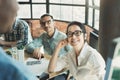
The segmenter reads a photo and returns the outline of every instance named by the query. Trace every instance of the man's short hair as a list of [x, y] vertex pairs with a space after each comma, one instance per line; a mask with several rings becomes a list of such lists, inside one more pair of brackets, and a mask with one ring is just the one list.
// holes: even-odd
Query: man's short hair
[[53, 16], [47, 13], [45, 14], [44, 14], [39, 18], [41, 19], [45, 17], [45, 16], [49, 16], [53, 19], [54, 19]]

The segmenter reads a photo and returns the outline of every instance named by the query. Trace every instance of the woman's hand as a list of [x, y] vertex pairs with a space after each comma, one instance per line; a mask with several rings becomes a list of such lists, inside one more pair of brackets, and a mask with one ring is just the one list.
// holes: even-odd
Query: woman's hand
[[58, 43], [57, 48], [61, 48], [60, 49], [68, 44], [68, 43], [67, 39], [63, 39], [65, 40], [62, 40]]

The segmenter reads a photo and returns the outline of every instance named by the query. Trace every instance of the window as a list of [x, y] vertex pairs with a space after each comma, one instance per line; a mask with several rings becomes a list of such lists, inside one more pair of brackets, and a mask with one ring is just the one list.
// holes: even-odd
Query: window
[[88, 21], [88, 25], [89, 25], [96, 29], [97, 30], [99, 30], [99, 11], [100, 13], [99, 9], [100, 5], [100, 0], [88, 0], [88, 17], [87, 15], [88, 19], [87, 17]]
[[[68, 21], [79, 21], [96, 29], [99, 30], [99, 12], [100, 0], [18, 0], [19, 4], [20, 4], [20, 8], [18, 12], [18, 17], [22, 18], [35, 19], [39, 19], [42, 14], [47, 13], [51, 13], [49, 14], [53, 15], [54, 19], [59, 20], [66, 21], [70, 22]], [[86, 2], [87, 1], [89, 2]]]
[[78, 21], [82, 21], [80, 22], [85, 23], [85, 0], [50, 0], [50, 14], [54, 15], [54, 18], [57, 19], [65, 21], [75, 21], [73, 20]]
[[[19, 5], [18, 17], [23, 18], [30, 18], [31, 16], [30, 9], [30, 5], [26, 4], [21, 4], [23, 5]], [[24, 8], [25, 8], [25, 9], [24, 10]]]
[[98, 30], [99, 30], [99, 10], [95, 10], [95, 15], [94, 28]]
[[45, 13], [46, 13], [46, 5], [40, 4], [42, 5], [33, 5], [32, 9], [33, 7], [32, 11], [33, 9], [33, 18], [40, 18], [41, 15]]
[[18, 0], [18, 1], [20, 5], [19, 8], [20, 6], [20, 8], [18, 12], [18, 16], [19, 18], [32, 19], [39, 19], [42, 14], [46, 13], [46, 0]]
[[85, 23], [85, 7], [73, 7], [73, 20], [79, 21], [83, 23]]
[[88, 23], [91, 27], [92, 26], [93, 20], [93, 10], [94, 9], [90, 8], [89, 8], [88, 12], [89, 10], [88, 17]]
[[35, 1], [36, 3], [38, 2], [41, 3], [39, 2], [44, 2], [45, 4], [46, 0], [32, 0], [33, 4]]
[[17, 0], [18, 2], [22, 1], [20, 2], [29, 2], [29, 0]]

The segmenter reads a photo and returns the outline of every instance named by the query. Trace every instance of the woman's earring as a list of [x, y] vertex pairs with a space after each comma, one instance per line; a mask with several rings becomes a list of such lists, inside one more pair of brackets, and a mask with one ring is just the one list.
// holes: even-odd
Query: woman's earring
[[84, 37], [85, 41], [87, 40], [87, 35], [86, 33]]

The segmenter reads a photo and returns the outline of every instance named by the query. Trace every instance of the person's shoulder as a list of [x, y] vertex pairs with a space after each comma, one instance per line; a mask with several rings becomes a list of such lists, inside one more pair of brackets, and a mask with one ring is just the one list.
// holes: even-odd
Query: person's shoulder
[[0, 48], [0, 64], [4, 66], [4, 67], [8, 67], [9, 65], [9, 68], [13, 66], [14, 65], [13, 60], [12, 58], [5, 53], [3, 49]]
[[91, 53], [94, 54], [99, 53], [96, 49], [92, 47], [88, 44], [87, 43], [86, 50], [87, 50]]
[[14, 27], [18, 29], [25, 30], [25, 31], [29, 30], [29, 26], [27, 22], [23, 20], [19, 19], [16, 19], [16, 21]]
[[0, 62], [4, 61], [4, 58], [6, 62], [7, 57], [5, 56], [7, 56], [2, 48], [0, 46]]
[[16, 22], [25, 22], [27, 21], [17, 18], [16, 17]]
[[16, 18], [16, 24], [19, 25], [21, 24], [25, 26], [28, 26], [28, 23], [24, 20], [18, 18], [17, 20]]
[[85, 53], [83, 54], [87, 56], [90, 55], [88, 56], [98, 54], [99, 52], [88, 44], [86, 41], [81, 51], [83, 53]]
[[94, 48], [89, 45], [88, 45], [86, 50], [88, 50], [89, 55], [98, 57], [102, 57], [102, 55], [97, 51], [98, 50]]
[[61, 31], [57, 30], [57, 32], [58, 34], [56, 35], [60, 35], [57, 37], [61, 37], [66, 38], [67, 37], [65, 33]]
[[58, 30], [58, 33], [62, 35], [67, 35], [63, 32]]
[[45, 32], [41, 33], [42, 34], [38, 37], [46, 37], [48, 35], [46, 34], [48, 33]]
[[89, 43], [85, 42], [84, 44], [84, 48], [89, 51], [93, 51], [96, 50], [96, 49], [90, 46]]
[[[4, 79], [7, 78], [5, 79], [9, 78], [9, 80], [13, 80], [14, 80], [13, 75], [14, 75], [15, 78], [17, 74], [21, 74], [19, 73], [18, 72], [18, 71], [14, 65], [7, 61], [6, 60], [2, 61], [0, 59], [0, 66], [1, 64], [0, 68], [2, 75], [0, 78], [0, 79]], [[16, 75], [15, 76], [15, 74], [16, 74]], [[12, 78], [13, 78], [13, 79], [12, 79]]]
[[2, 79], [2, 80], [6, 78], [4, 77], [8, 78], [9, 76], [9, 80], [24, 80], [28, 79], [31, 80], [35, 80], [36, 78], [36, 77], [29, 73], [27, 69], [27, 67], [26, 67], [21, 63], [18, 62], [14, 60], [4, 52], [4, 51], [0, 46], [0, 68], [2, 75], [1, 77], [0, 75], [0, 79]]
[[48, 33], [44, 32], [38, 37], [34, 39], [37, 40], [42, 40], [47, 38], [47, 34]]

